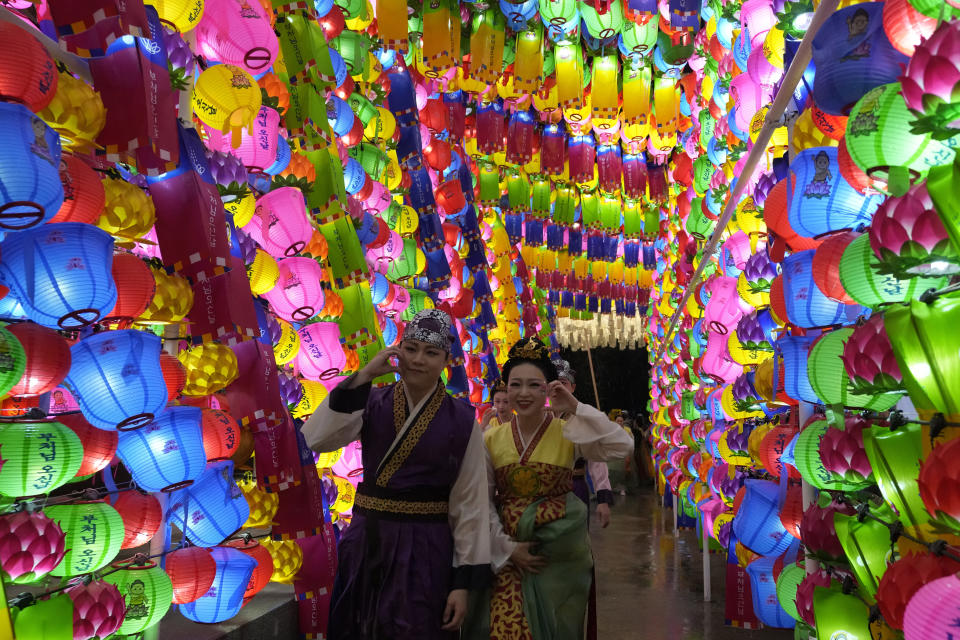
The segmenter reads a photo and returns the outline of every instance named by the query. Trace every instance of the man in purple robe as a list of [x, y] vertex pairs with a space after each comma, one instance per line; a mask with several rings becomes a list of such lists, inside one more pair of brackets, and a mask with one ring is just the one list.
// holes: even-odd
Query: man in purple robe
[[[450, 316], [438, 309], [420, 310], [406, 326], [400, 346], [384, 349], [359, 372], [340, 383], [301, 429], [309, 446], [317, 452], [333, 451], [359, 438], [361, 442], [364, 477], [357, 490], [352, 521], [340, 541], [338, 569], [331, 604], [328, 640], [451, 640], [457, 637], [467, 609], [468, 590], [485, 588], [490, 582], [489, 502], [484, 447], [472, 406], [447, 394], [439, 377], [448, 361], [452, 337]], [[371, 381], [390, 373], [399, 373], [400, 382], [372, 390]]]

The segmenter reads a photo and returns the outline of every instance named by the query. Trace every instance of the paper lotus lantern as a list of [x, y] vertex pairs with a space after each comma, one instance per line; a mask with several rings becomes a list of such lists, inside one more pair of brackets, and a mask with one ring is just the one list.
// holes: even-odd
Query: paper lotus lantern
[[815, 619], [813, 607], [813, 596], [815, 587], [829, 587], [832, 581], [829, 575], [821, 570], [816, 572], [809, 574], [802, 578], [797, 588], [795, 598], [796, 608], [799, 618], [809, 625], [815, 626]]
[[955, 628], [955, 620], [953, 616], [945, 615], [945, 612], [954, 610], [960, 603], [960, 579], [955, 575], [948, 575], [926, 584], [913, 594], [906, 606], [903, 619], [904, 640], [949, 639]]
[[239, 443], [240, 433], [240, 427], [236, 420], [229, 414], [223, 411], [214, 409], [202, 409], [202, 429], [203, 445], [207, 461], [215, 461], [230, 458], [236, 450]]
[[69, 428], [58, 422], [0, 423], [0, 446], [3, 456], [3, 463], [0, 467], [0, 494], [11, 497], [31, 496], [48, 493], [72, 480], [80, 469], [84, 454], [81, 439]]
[[176, 274], [168, 275], [160, 269], [152, 269], [156, 285], [156, 292], [147, 310], [141, 315], [140, 320], [148, 324], [165, 324], [179, 322], [189, 313], [193, 305], [194, 296], [192, 287], [187, 279]]
[[882, 314], [876, 314], [854, 329], [847, 341], [841, 356], [853, 391], [860, 394], [875, 394], [896, 391], [902, 389], [902, 375], [894, 355], [892, 346], [886, 333]]
[[65, 533], [65, 546], [67, 550], [64, 560], [50, 572], [53, 576], [69, 577], [92, 572], [104, 567], [115, 558], [120, 549], [124, 536], [123, 520], [114, 508], [102, 502], [89, 502], [50, 506], [44, 509], [45, 514], [56, 522]]
[[876, 596], [877, 602], [886, 623], [897, 629], [903, 629], [903, 615], [908, 603], [921, 587], [933, 581], [960, 571], [960, 563], [943, 556], [928, 554], [906, 555], [890, 565], [880, 581]]
[[166, 403], [168, 392], [163, 378], [159, 360], [161, 341], [157, 336], [136, 330], [102, 331], [85, 338], [71, 347], [71, 368], [66, 380], [79, 404], [84, 416], [90, 423], [99, 428], [125, 430], [134, 429], [149, 423]]
[[826, 112], [833, 114], [844, 114], [865, 93], [873, 88], [896, 80], [908, 58], [893, 48], [884, 31], [882, 21], [883, 3], [864, 3], [835, 11], [821, 27], [813, 41], [813, 61], [816, 67], [813, 90], [814, 102]]
[[132, 634], [139, 633], [159, 623], [171, 606], [173, 594], [172, 580], [155, 562], [149, 561], [141, 565], [133, 561], [122, 561], [113, 563], [112, 567], [119, 570], [103, 577], [104, 581], [115, 586], [125, 599], [126, 613], [123, 622], [117, 631], [122, 634]]
[[41, 512], [32, 512], [24, 510], [0, 517], [0, 569], [6, 582], [16, 584], [23, 584], [35, 582], [47, 574], [62, 561], [65, 555], [65, 534], [57, 523]]
[[249, 129], [248, 133], [252, 133], [254, 120], [262, 105], [260, 89], [253, 77], [243, 68], [230, 64], [218, 64], [205, 69], [196, 80], [192, 97], [193, 109], [199, 119], [205, 124], [224, 133], [232, 132], [232, 144], [239, 146], [241, 129]]
[[160, 528], [163, 518], [163, 510], [157, 498], [151, 494], [141, 492], [137, 490], [128, 490], [121, 493], [112, 505], [122, 517], [125, 531], [121, 549], [130, 549], [138, 547], [149, 542]]
[[243, 597], [246, 602], [264, 588], [270, 581], [273, 571], [273, 559], [268, 549], [256, 540], [235, 539], [227, 541], [224, 546], [239, 550], [257, 562], [248, 583]]
[[247, 502], [249, 510], [249, 517], [243, 525], [244, 528], [270, 527], [279, 504], [279, 495], [275, 493], [269, 493], [260, 489], [255, 480], [245, 478], [237, 482]]
[[801, 236], [814, 238], [833, 231], [855, 228], [861, 224], [869, 223], [880, 202], [879, 196], [866, 196], [858, 192], [844, 179], [839, 170], [837, 149], [832, 147], [821, 147], [803, 150], [790, 164], [790, 170], [796, 177], [796, 184], [789, 202], [789, 224]]
[[884, 313], [884, 324], [903, 378], [903, 384], [917, 410], [927, 415], [937, 411], [953, 417], [960, 414], [960, 399], [956, 392], [956, 386], [949, 383], [960, 366], [960, 362], [953, 355], [960, 346], [960, 334], [954, 330], [960, 320], [960, 298], [948, 295], [939, 297], [930, 304], [914, 300], [904, 305], [894, 306]]
[[169, 520], [180, 528], [186, 538], [194, 544], [205, 546], [213, 546], [220, 543], [230, 535], [240, 529], [249, 516], [249, 509], [241, 491], [233, 479], [233, 463], [229, 461], [210, 463], [194, 484], [171, 494], [169, 501]]
[[63, 205], [64, 191], [60, 178], [61, 150], [59, 136], [38, 117], [23, 106], [3, 101], [0, 105], [0, 128], [4, 133], [4, 156], [0, 163], [0, 229], [7, 231], [16, 231], [33, 228], [52, 219]]
[[297, 364], [301, 375], [305, 378], [312, 380], [324, 380], [337, 376], [346, 365], [346, 356], [340, 342], [340, 328], [335, 322], [324, 322], [309, 324], [299, 331], [300, 341], [300, 348], [297, 360]]
[[62, 205], [55, 215], [49, 221], [53, 223], [66, 222], [93, 223], [98, 219], [103, 209], [105, 201], [105, 193], [103, 184], [97, 173], [84, 162], [75, 156], [63, 155], [61, 159], [60, 174], [64, 196]]
[[186, 371], [186, 381], [181, 394], [188, 396], [206, 396], [221, 390], [228, 386], [238, 375], [238, 363], [236, 355], [228, 346], [215, 342], [207, 342], [189, 348], [179, 353], [177, 357]]
[[833, 475], [837, 482], [841, 484], [845, 490], [856, 490], [873, 484], [873, 474], [863, 441], [863, 430], [871, 425], [861, 418], [847, 418], [844, 429], [832, 428], [827, 429], [820, 441], [820, 455], [824, 468]]
[[922, 178], [934, 167], [948, 164], [953, 160], [955, 153], [949, 140], [941, 141], [933, 139], [931, 133], [919, 134], [912, 132], [910, 123], [913, 118], [904, 101], [899, 83], [892, 83], [877, 87], [864, 95], [851, 111], [845, 138], [847, 149], [853, 161], [871, 178], [875, 187], [896, 196], [906, 193], [910, 184]]
[[919, 130], [937, 132], [937, 137], [960, 134], [960, 118], [956, 113], [956, 88], [960, 78], [960, 69], [954, 47], [958, 31], [957, 21], [943, 21], [928, 39], [919, 43], [902, 79], [902, 93], [908, 107], [919, 116], [917, 123]]
[[156, 211], [152, 199], [138, 186], [125, 181], [108, 179], [104, 182], [105, 200], [103, 211], [97, 220], [96, 225], [113, 236], [129, 242], [137, 240], [147, 235], [156, 221]]
[[255, 213], [248, 224], [243, 227], [244, 232], [248, 233], [266, 252], [275, 257], [290, 257], [302, 252], [311, 238], [313, 230], [307, 218], [306, 209], [303, 193], [299, 189], [292, 187], [282, 187], [271, 191], [256, 201]]
[[844, 551], [837, 534], [834, 523], [834, 514], [838, 511], [848, 515], [853, 513], [852, 508], [832, 502], [828, 507], [822, 507], [816, 504], [811, 504], [804, 512], [800, 525], [803, 543], [808, 550], [820, 558], [835, 561], [844, 559]]
[[276, 315], [284, 320], [300, 322], [316, 315], [325, 305], [324, 293], [321, 283], [325, 280], [322, 266], [310, 258], [294, 257], [278, 260], [278, 266], [280, 274], [276, 286], [263, 295]]
[[202, 547], [184, 547], [176, 550], [168, 554], [165, 559], [165, 570], [171, 581], [173, 590], [172, 603], [177, 604], [182, 604], [194, 601], [206, 593], [213, 583], [217, 572], [217, 564], [210, 549]]
[[733, 521], [733, 530], [739, 540], [744, 546], [761, 555], [778, 555], [787, 549], [793, 538], [783, 526], [779, 518], [778, 487], [774, 482], [759, 480], [747, 480], [745, 484], [746, 490], [745, 496]]
[[124, 619], [125, 611], [125, 602], [116, 585], [101, 580], [88, 583], [79, 583], [64, 591], [73, 603], [73, 640], [86, 640], [109, 637], [118, 630]]
[[880, 267], [876, 257], [870, 248], [870, 237], [865, 234], [856, 238], [847, 247], [840, 261], [839, 276], [845, 292], [853, 299], [866, 307], [875, 308], [893, 302], [905, 301], [917, 298], [930, 288], [940, 288], [946, 284], [949, 276], [929, 277], [915, 277], [908, 275], [903, 279], [887, 274], [880, 273]]
[[206, 462], [201, 428], [202, 410], [196, 407], [174, 406], [161, 411], [150, 423], [139, 429], [124, 431], [120, 435], [117, 454], [129, 471], [135, 483], [147, 491], [171, 491], [190, 484], [203, 472]]
[[260, 544], [268, 550], [273, 560], [273, 570], [270, 581], [285, 584], [292, 584], [297, 577], [303, 562], [303, 552], [301, 548], [294, 540], [276, 541], [268, 539], [261, 539]]
[[838, 324], [844, 324], [853, 320], [863, 311], [859, 305], [848, 305], [831, 300], [824, 295], [816, 285], [813, 278], [812, 264], [814, 251], [808, 250], [792, 254], [784, 259], [782, 266], [783, 288], [786, 310], [789, 322], [800, 327], [809, 328], [828, 326]]
[[41, 325], [57, 329], [77, 329], [100, 319], [115, 305], [117, 294], [111, 271], [113, 251], [113, 239], [105, 232], [91, 225], [70, 222], [43, 225], [8, 235], [0, 245], [3, 260], [0, 264], [0, 277], [22, 305], [26, 316]]
[[[80, 78], [76, 78], [68, 72], [60, 72], [58, 76], [57, 89], [52, 101], [37, 115], [59, 134], [61, 143], [65, 149], [75, 152], [88, 152], [95, 146], [95, 140], [104, 128], [106, 121], [106, 109], [98, 92], [89, 84]], [[67, 191], [65, 184], [65, 196]]]
[[875, 395], [860, 395], [849, 390], [850, 381], [841, 358], [845, 344], [853, 330], [848, 328], [843, 328], [827, 333], [820, 337], [811, 349], [808, 361], [808, 375], [813, 389], [824, 404], [867, 409], [884, 412], [894, 406], [901, 396], [900, 392]]
[[960, 449], [960, 439], [954, 439], [933, 448], [932, 452], [925, 459], [921, 467], [918, 483], [921, 498], [929, 514], [942, 524], [955, 530], [960, 530], [960, 493], [956, 492], [957, 470], [953, 457]]
[[187, 618], [196, 622], [212, 623], [221, 622], [235, 616], [242, 606], [245, 591], [258, 562], [239, 550], [229, 547], [213, 547], [210, 552], [216, 564], [216, 574], [210, 589], [194, 601], [181, 605], [180, 612]]
[[4, 95], [4, 102], [24, 104], [30, 111], [38, 112], [44, 109], [54, 97], [58, 84], [58, 74], [53, 60], [41, 43], [24, 27], [15, 22], [6, 22], [0, 28], [0, 42], [4, 42], [1, 49], [4, 59], [9, 61], [8, 69], [0, 76], [0, 95]]
[[941, 221], [925, 184], [919, 184], [912, 187], [902, 196], [887, 199], [879, 208], [872, 222], [869, 234], [871, 247], [879, 260], [878, 265], [880, 273], [889, 273], [906, 280], [915, 275], [940, 275], [953, 274], [960, 271], [960, 256], [950, 243], [946, 229]]
[[99, 471], [109, 465], [115, 455], [118, 441], [117, 432], [99, 429], [90, 424], [79, 414], [65, 413], [57, 417], [58, 421], [73, 431], [79, 438], [82, 446], [83, 456], [81, 464], [76, 475], [82, 477]]

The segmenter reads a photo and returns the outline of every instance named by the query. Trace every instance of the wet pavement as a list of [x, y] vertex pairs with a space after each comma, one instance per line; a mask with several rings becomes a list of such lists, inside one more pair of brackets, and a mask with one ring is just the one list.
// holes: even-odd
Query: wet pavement
[[703, 563], [694, 530], [682, 530], [674, 534], [672, 512], [660, 506], [658, 497], [652, 489], [641, 489], [635, 495], [617, 496], [609, 528], [601, 530], [595, 522], [590, 526], [597, 569], [598, 604], [598, 637], [603, 640], [788, 640], [794, 637], [791, 630], [769, 629], [751, 630], [724, 626], [724, 557], [711, 553], [712, 602], [703, 602]]

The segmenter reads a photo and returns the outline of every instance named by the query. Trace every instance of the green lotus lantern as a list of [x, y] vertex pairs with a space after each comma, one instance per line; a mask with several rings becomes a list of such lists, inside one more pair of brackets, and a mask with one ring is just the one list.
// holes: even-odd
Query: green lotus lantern
[[807, 363], [808, 378], [815, 393], [825, 404], [879, 411], [886, 411], [893, 407], [901, 396], [901, 393], [865, 394], [856, 394], [850, 388], [850, 380], [841, 358], [844, 344], [853, 332], [852, 328], [842, 328], [823, 335], [812, 348]]

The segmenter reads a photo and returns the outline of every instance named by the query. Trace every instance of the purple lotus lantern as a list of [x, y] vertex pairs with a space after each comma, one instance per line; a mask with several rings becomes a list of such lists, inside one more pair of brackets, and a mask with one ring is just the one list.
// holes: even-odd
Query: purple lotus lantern
[[736, 329], [737, 337], [744, 349], [754, 351], [759, 350], [772, 351], [773, 347], [771, 342], [773, 329], [778, 327], [768, 308], [745, 315], [739, 322]]
[[213, 180], [223, 189], [230, 188], [236, 188], [247, 183], [248, 173], [243, 161], [235, 155], [220, 151], [207, 151], [207, 157]]
[[877, 210], [872, 221], [869, 234], [871, 247], [879, 259], [877, 271], [884, 274], [891, 274], [900, 279], [908, 279], [914, 276], [937, 276], [957, 273], [960, 269], [960, 255], [953, 247], [925, 183], [917, 183], [902, 196], [888, 198]]
[[889, 339], [886, 332], [882, 314], [876, 314], [854, 330], [845, 344], [841, 357], [851, 381], [851, 387], [855, 393], [873, 395], [902, 390], [902, 376]]
[[872, 468], [864, 447], [863, 430], [871, 426], [870, 422], [859, 417], [846, 418], [845, 429], [829, 428], [823, 435], [820, 444], [820, 455], [825, 469], [834, 475], [834, 479], [852, 489], [860, 488], [873, 484], [873, 475]]
[[754, 411], [758, 409], [758, 405], [761, 399], [752, 382], [753, 372], [745, 372], [734, 381], [732, 391], [733, 398], [736, 408], [740, 411]]
[[752, 293], [768, 292], [773, 279], [778, 275], [776, 264], [770, 258], [767, 250], [765, 246], [758, 248], [757, 252], [751, 255], [746, 261], [743, 272], [748, 285]]

